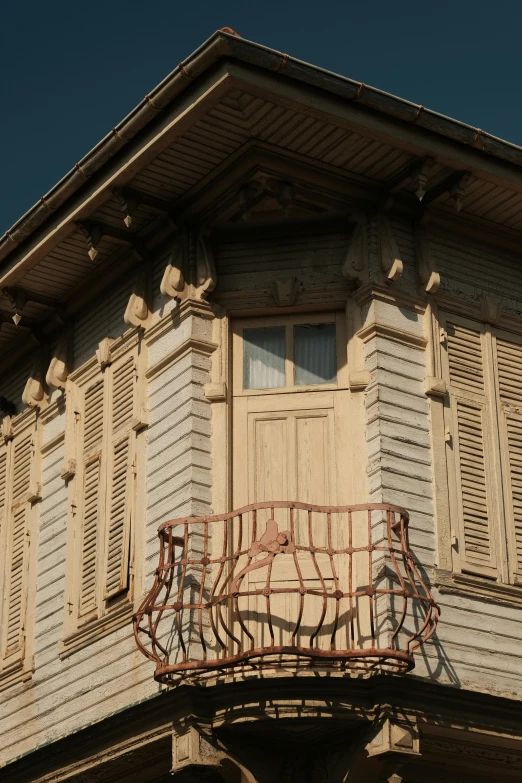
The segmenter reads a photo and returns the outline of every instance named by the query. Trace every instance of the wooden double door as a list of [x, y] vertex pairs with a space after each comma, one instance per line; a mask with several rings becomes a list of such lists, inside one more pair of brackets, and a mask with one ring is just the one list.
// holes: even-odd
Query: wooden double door
[[[343, 505], [350, 502], [347, 459], [348, 441], [349, 392], [347, 388], [346, 347], [344, 315], [333, 313], [236, 322], [234, 330], [233, 356], [233, 507], [237, 508], [264, 501], [297, 501], [318, 505]], [[273, 597], [271, 606], [277, 645], [287, 645], [298, 613], [297, 593]], [[327, 555], [318, 552], [314, 562], [308, 553], [299, 551], [298, 556], [302, 578], [309, 589], [321, 587], [316, 565], [321, 569], [327, 590], [332, 587], [331, 566]], [[310, 532], [306, 511], [297, 511], [294, 516], [295, 543], [324, 549], [328, 546], [326, 525], [314, 521], [314, 529]], [[271, 564], [270, 587], [297, 582], [295, 557], [278, 555]], [[265, 601], [256, 595], [250, 602], [251, 616], [259, 616], [259, 641], [265, 644], [267, 635]], [[304, 646], [323, 604], [318, 600], [315, 612], [312, 606], [302, 621], [298, 642]], [[241, 588], [262, 589], [267, 583], [267, 568], [259, 568], [248, 574]], [[258, 513], [257, 539], [263, 532], [272, 511], [268, 509]], [[288, 510], [280, 509], [275, 515], [280, 530], [289, 530]], [[333, 546], [339, 543], [340, 530], [334, 530]], [[328, 617], [324, 624], [324, 633], [328, 634]]]

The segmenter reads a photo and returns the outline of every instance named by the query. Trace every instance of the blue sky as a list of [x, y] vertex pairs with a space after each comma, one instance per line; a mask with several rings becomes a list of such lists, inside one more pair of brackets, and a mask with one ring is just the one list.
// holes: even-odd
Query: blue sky
[[520, 98], [522, 3], [508, 0], [485, 3], [481, 0], [440, 0], [427, 4], [409, 0], [392, 2], [267, 0], [252, 3], [227, 0], [222, 2], [161, 0], [110, 2], [99, 0], [75, 3], [53, 0], [44, 3], [28, 0], [24, 3], [2, 3], [0, 43], [0, 234], [10, 226], [45, 193], [165, 76], [216, 29], [230, 25], [244, 37], [395, 94], [522, 145], [522, 102]]

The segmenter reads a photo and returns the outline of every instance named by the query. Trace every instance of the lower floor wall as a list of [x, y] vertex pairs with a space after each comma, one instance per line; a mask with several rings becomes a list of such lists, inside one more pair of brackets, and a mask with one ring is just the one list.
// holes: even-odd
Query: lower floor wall
[[210, 686], [182, 685], [57, 742], [46, 745], [3, 768], [3, 783], [93, 783], [118, 780], [130, 783], [164, 783], [171, 780], [213, 783], [273, 783], [277, 781], [371, 783], [376, 780], [391, 783], [462, 783], [519, 780], [522, 773], [522, 726], [519, 703], [505, 699], [462, 692], [451, 688], [429, 685], [411, 678], [382, 676], [360, 679], [274, 676], [260, 679], [216, 681]]

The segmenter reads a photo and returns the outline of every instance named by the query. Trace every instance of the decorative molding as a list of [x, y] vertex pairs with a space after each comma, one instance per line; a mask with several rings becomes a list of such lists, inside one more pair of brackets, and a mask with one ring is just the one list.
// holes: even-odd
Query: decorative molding
[[138, 270], [134, 284], [123, 318], [124, 322], [130, 326], [141, 328], [146, 328], [147, 324], [151, 317], [151, 313], [148, 302], [149, 297], [148, 294], [150, 271], [149, 265], [142, 265], [142, 267]]
[[440, 274], [436, 269], [427, 232], [423, 225], [417, 224], [414, 230], [415, 251], [417, 266], [419, 277], [426, 293], [433, 294], [437, 291], [440, 286], [441, 280]]
[[132, 628], [133, 604], [128, 601], [124, 601], [121, 605], [111, 611], [92, 621], [87, 623], [78, 630], [62, 639], [58, 644], [58, 652], [60, 659], [66, 658], [75, 652], [127, 625], [129, 626], [129, 639], [132, 634]]
[[22, 394], [22, 400], [24, 404], [31, 408], [36, 408], [41, 409], [47, 405], [47, 389], [45, 381], [45, 366], [46, 362], [45, 355], [46, 352], [42, 350], [35, 359], [29, 378], [27, 381]]
[[430, 395], [436, 397], [444, 397], [447, 391], [446, 383], [444, 379], [433, 376], [427, 376], [424, 383], [424, 390], [426, 395]]
[[66, 381], [72, 368], [72, 329], [66, 328], [62, 334], [56, 347], [48, 369], [46, 375], [46, 382], [49, 387], [65, 390]]
[[226, 384], [223, 380], [222, 382], [213, 383], [209, 383], [204, 386], [204, 393], [207, 399], [211, 401], [211, 402], [226, 401], [227, 397], [227, 388]]
[[371, 741], [365, 746], [369, 757], [392, 753], [410, 756], [420, 756], [420, 743], [418, 726], [414, 720], [404, 721], [399, 721], [391, 720], [387, 716], [378, 729]]
[[426, 349], [427, 341], [424, 336], [405, 331], [391, 325], [378, 322], [373, 322], [362, 328], [357, 331], [356, 336], [366, 343], [375, 337], [382, 337], [388, 339], [419, 349]]
[[360, 307], [374, 300], [391, 304], [397, 307], [403, 307], [409, 309], [418, 314], [423, 315], [428, 305], [427, 301], [420, 301], [418, 296], [413, 296], [402, 290], [385, 286], [380, 286], [373, 284], [363, 285], [351, 294], [354, 300]]
[[111, 364], [113, 360], [112, 354], [112, 350], [113, 339], [109, 337], [105, 337], [104, 339], [100, 341], [98, 348], [96, 351], [96, 357], [99, 367], [102, 369]]
[[364, 370], [349, 372], [349, 385], [350, 391], [355, 392], [364, 391], [369, 384], [371, 379], [371, 375], [369, 371]]
[[175, 311], [168, 313], [148, 328], [145, 334], [144, 338], [146, 345], [151, 345], [178, 326], [186, 319], [191, 316], [212, 320], [216, 317], [213, 305], [207, 301], [186, 299], [179, 306]]
[[146, 370], [146, 379], [151, 380], [176, 363], [183, 357], [192, 352], [198, 353], [209, 357], [218, 347], [216, 343], [212, 343], [195, 337], [190, 337]]
[[434, 586], [438, 588], [442, 594], [446, 593], [455, 594], [482, 600], [486, 600], [504, 605], [522, 608], [522, 586], [505, 584], [471, 575], [447, 571], [440, 569], [435, 569], [431, 581]]
[[298, 292], [298, 281], [296, 277], [285, 279], [275, 279], [271, 285], [271, 291], [276, 305], [281, 306], [290, 306], [294, 304], [297, 298]]
[[489, 745], [477, 742], [471, 742], [423, 736], [422, 743], [422, 755], [435, 755], [438, 759], [449, 757], [469, 764], [471, 762], [481, 766], [492, 764], [497, 769], [499, 765], [508, 768], [512, 771], [518, 770], [522, 771], [522, 751], [517, 751], [506, 747]]
[[380, 213], [379, 218], [380, 252], [380, 258], [381, 268], [385, 276], [387, 282], [392, 282], [398, 280], [402, 275], [404, 269], [404, 265], [402, 261], [391, 223], [387, 216], [383, 213]]

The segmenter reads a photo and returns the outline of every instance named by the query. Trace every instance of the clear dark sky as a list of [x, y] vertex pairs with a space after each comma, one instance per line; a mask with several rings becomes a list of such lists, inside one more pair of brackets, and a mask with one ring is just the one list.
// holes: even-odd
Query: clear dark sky
[[147, 0], [95, 0], [74, 3], [56, 0], [11, 3], [3, 0], [0, 18], [0, 234], [12, 225], [149, 92], [169, 72], [219, 27], [230, 26], [245, 37], [312, 63], [395, 94], [522, 145], [522, 3], [518, 0], [433, 0], [429, 3], [410, 0], [373, 0], [256, 0]]

